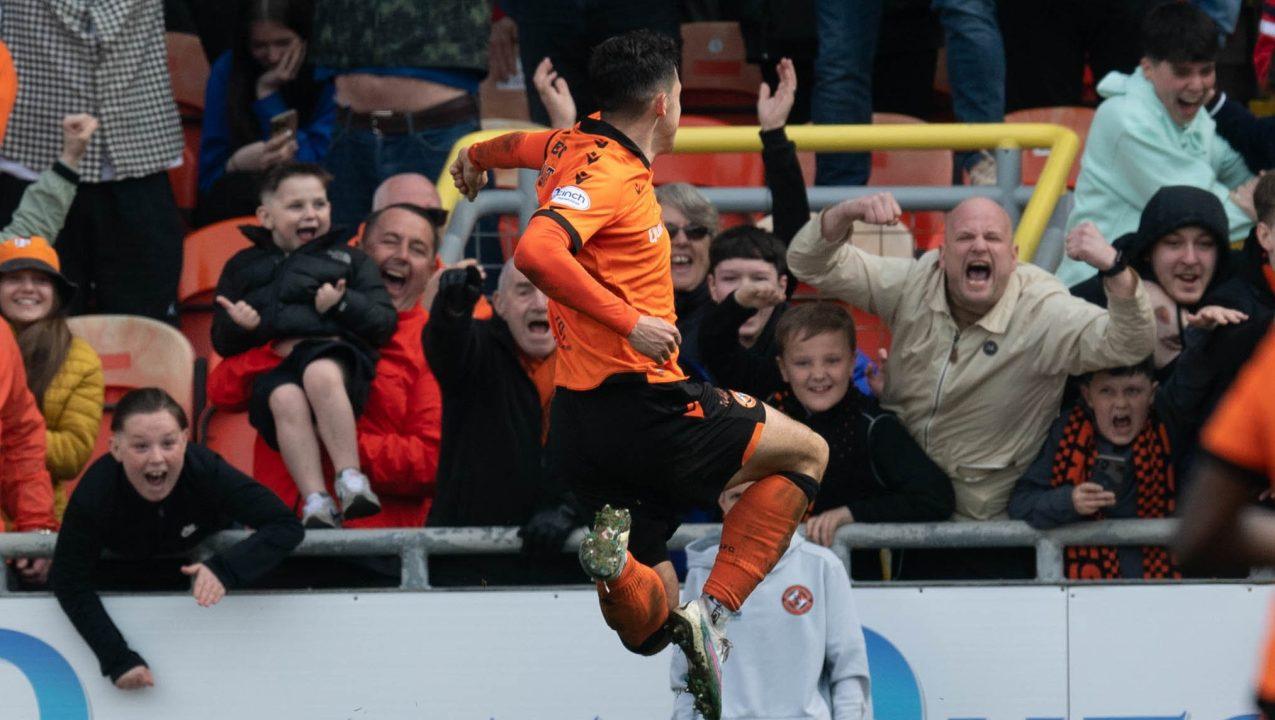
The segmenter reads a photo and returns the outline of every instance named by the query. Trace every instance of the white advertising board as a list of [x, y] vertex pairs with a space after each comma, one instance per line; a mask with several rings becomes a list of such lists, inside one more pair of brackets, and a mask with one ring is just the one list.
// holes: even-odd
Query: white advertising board
[[[106, 606], [132, 646], [151, 663], [157, 687], [134, 693], [118, 691], [99, 675], [97, 663], [51, 597], [0, 598], [0, 720], [300, 718], [335, 719], [390, 718], [608, 720], [668, 718], [673, 703], [668, 686], [669, 651], [649, 659], [627, 654], [603, 623], [592, 591], [242, 594], [228, 597], [213, 609], [199, 609], [187, 595], [108, 596]], [[1250, 690], [1269, 591], [1242, 585], [1164, 587], [953, 587], [856, 589], [856, 601], [867, 631], [876, 717], [885, 720], [1100, 718], [1181, 718], [1223, 720], [1251, 714]]]

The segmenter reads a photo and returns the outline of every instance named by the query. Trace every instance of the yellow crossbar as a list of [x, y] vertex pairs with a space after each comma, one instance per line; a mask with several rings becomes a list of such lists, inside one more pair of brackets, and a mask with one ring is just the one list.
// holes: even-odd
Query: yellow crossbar
[[[970, 150], [986, 148], [1050, 149], [1049, 157], [1016, 229], [1015, 238], [1021, 260], [1030, 261], [1059, 198], [1065, 190], [1066, 180], [1079, 148], [1079, 137], [1070, 129], [1057, 125], [1040, 123], [1006, 124], [937, 124], [788, 126], [785, 131], [800, 151], [845, 152], [881, 150], [932, 149]], [[678, 130], [674, 153], [761, 152], [761, 143], [757, 127], [732, 126], [728, 127], [689, 127]], [[504, 130], [490, 130], [468, 134], [453, 147], [447, 163], [449, 168], [459, 148], [504, 134]], [[460, 198], [445, 170], [438, 188], [444, 207], [450, 210]]]

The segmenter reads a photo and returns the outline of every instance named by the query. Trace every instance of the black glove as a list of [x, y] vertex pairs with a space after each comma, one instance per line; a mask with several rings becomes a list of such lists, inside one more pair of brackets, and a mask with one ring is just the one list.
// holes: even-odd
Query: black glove
[[470, 313], [482, 293], [483, 281], [482, 275], [478, 267], [472, 265], [464, 268], [454, 268], [445, 270], [440, 277], [438, 293], [444, 302], [444, 307], [450, 312], [457, 315]]
[[580, 525], [570, 507], [564, 504], [540, 511], [533, 515], [519, 531], [519, 535], [523, 540], [523, 553], [541, 555], [562, 554], [564, 543], [573, 530]]

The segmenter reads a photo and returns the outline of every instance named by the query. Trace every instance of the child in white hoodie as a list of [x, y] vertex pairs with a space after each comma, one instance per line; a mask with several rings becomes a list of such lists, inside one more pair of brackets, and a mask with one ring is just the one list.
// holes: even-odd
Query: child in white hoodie
[[[731, 659], [722, 665], [722, 720], [765, 717], [806, 718], [813, 720], [869, 720], [872, 716], [868, 662], [865, 641], [851, 592], [851, 583], [844, 566], [830, 550], [807, 541], [798, 533], [773, 569], [745, 602], [731, 624]], [[718, 551], [719, 538], [709, 537], [687, 545], [688, 574], [681, 590], [683, 599], [699, 597]], [[685, 691], [687, 666], [684, 654], [673, 653], [670, 682], [676, 694], [673, 720], [695, 719], [693, 697]], [[718, 498], [723, 512], [727, 514], [751, 482], [726, 489]]]

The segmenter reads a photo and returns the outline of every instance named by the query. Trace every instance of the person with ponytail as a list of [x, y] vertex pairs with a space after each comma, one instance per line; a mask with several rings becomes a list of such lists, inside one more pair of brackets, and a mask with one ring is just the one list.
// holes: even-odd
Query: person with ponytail
[[54, 483], [57, 518], [61, 518], [67, 500], [64, 484], [76, 477], [89, 461], [99, 431], [104, 401], [104, 380], [100, 358], [87, 342], [72, 335], [67, 324], [65, 311], [77, 287], [62, 275], [57, 254], [43, 237], [14, 237], [0, 245], [0, 314], [9, 324], [17, 340], [26, 373], [28, 387], [38, 402], [46, 424], [46, 466]]
[[335, 120], [334, 90], [331, 81], [317, 82], [307, 51], [314, 11], [313, 0], [240, 0], [237, 4], [237, 21], [232, 47], [213, 63], [205, 93], [205, 104], [199, 154], [199, 200], [194, 219], [197, 227], [227, 218], [252, 215], [258, 204], [258, 187], [265, 171], [288, 161], [321, 162], [329, 146]]

